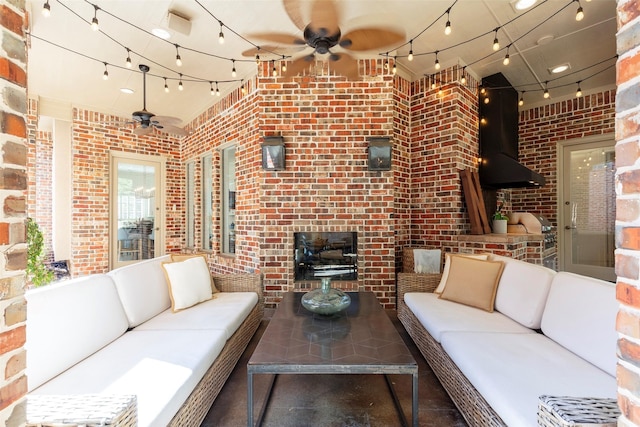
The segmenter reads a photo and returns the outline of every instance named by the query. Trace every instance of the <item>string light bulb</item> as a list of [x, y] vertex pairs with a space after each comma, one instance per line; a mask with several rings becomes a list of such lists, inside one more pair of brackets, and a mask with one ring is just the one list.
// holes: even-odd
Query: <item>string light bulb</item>
[[98, 31], [99, 29], [99, 23], [97, 17], [97, 13], [98, 9], [99, 9], [97, 5], [93, 5], [94, 7], [94, 16], [91, 23], [91, 27], [93, 31]]
[[500, 47], [499, 41], [498, 40], [497, 35], [499, 28], [497, 28], [496, 27], [494, 36], [493, 49], [494, 51], [498, 51]]
[[283, 54], [282, 59], [281, 72], [284, 73], [286, 73], [287, 69], [286, 60], [285, 62], [285, 57]]
[[225, 39], [224, 37], [223, 28], [223, 24], [220, 20], [219, 22], [220, 26], [220, 30], [218, 38], [218, 41], [220, 45], [224, 44]]
[[395, 75], [397, 72], [396, 59], [395, 55], [394, 58], [392, 70], [392, 74]]
[[277, 69], [275, 65], [275, 61], [272, 61], [272, 75], [273, 77], [277, 77], [278, 74]]
[[438, 51], [435, 51], [435, 62], [434, 66], [436, 70], [440, 70], [441, 66], [438, 57]]
[[550, 97], [550, 94], [548, 90], [548, 82], [545, 82], [545, 88], [543, 96], [546, 100], [547, 99]]
[[518, 103], [519, 106], [523, 106], [524, 104], [524, 95], [525, 91], [522, 91]]
[[509, 52], [509, 46], [507, 46], [507, 49], [506, 54], [503, 60], [503, 65], [509, 65], [510, 61]]
[[388, 51], [385, 56], [385, 61], [383, 66], [385, 70], [389, 71], [389, 62]]
[[413, 57], [414, 58], [412, 46], [413, 40], [410, 40], [410, 48], [409, 52], [408, 57], [407, 56], [408, 61], [413, 61]]
[[244, 81], [242, 81], [241, 88], [241, 92], [243, 95], [246, 94], [246, 90], [245, 88]]
[[178, 66], [182, 66], [182, 62], [181, 57], [179, 53], [179, 45], [177, 44], [175, 44], [176, 50], [176, 65]]
[[579, 0], [573, 0], [576, 1], [578, 3], [578, 7], [575, 18], [577, 22], [583, 20], [584, 16], [584, 12], [582, 7], [580, 4]]
[[130, 49], [128, 48], [126, 48], [127, 54], [127, 56], [125, 64], [127, 68], [131, 68], [132, 66], [132, 62], [130, 56]]
[[218, 82], [216, 80], [215, 92], [217, 97], [218, 96], [219, 98], [220, 94], [220, 91], [218, 86]]
[[170, 90], [168, 85], [167, 83], [167, 79], [165, 76], [164, 81], [164, 89], [165, 93], [169, 93]]
[[450, 7], [447, 11], [447, 19], [444, 32], [446, 36], [447, 35], [450, 35], [452, 31], [451, 26], [450, 19]]
[[465, 85], [467, 81], [466, 78], [466, 66], [462, 67], [460, 82], [463, 85]]
[[232, 77], [236, 77], [237, 75], [237, 73], [235, 65], [235, 59], [232, 59], [232, 71], [231, 73]]
[[42, 13], [43, 16], [45, 17], [49, 17], [51, 12], [50, 11], [50, 7], [49, 0], [46, 0], [46, 1], [43, 6]]
[[107, 68], [107, 62], [104, 62], [105, 72], [104, 70], [103, 76], [103, 80], [105, 80], [105, 81], [109, 79], [109, 74]]
[[582, 97], [582, 93], [580, 85], [581, 81], [577, 82], [578, 86], [576, 93], [576, 97]]
[[215, 95], [215, 92], [213, 87], [213, 83], [212, 81], [208, 82], [210, 83], [210, 95], [213, 96]]
[[182, 74], [179, 74], [180, 78], [178, 86], [179, 91], [183, 91], [184, 89], [184, 88], [182, 80]]

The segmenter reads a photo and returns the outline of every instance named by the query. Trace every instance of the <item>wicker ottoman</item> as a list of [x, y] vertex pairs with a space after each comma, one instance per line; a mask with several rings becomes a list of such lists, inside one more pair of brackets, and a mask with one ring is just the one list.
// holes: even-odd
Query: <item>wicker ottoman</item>
[[133, 427], [137, 425], [137, 402], [135, 395], [30, 395], [27, 398], [27, 427], [36, 427], [85, 426], [89, 427], [101, 426]]
[[555, 396], [544, 395], [539, 398], [538, 421], [539, 426], [547, 427], [568, 426], [579, 427], [583, 426], [588, 427], [615, 427], [620, 413], [616, 399]]

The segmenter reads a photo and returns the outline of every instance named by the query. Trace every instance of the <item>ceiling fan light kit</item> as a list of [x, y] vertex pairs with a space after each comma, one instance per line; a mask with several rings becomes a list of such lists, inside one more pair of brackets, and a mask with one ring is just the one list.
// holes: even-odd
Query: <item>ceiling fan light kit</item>
[[[340, 26], [340, 14], [335, 0], [315, 0], [311, 6], [311, 18], [309, 23], [304, 24], [301, 20], [300, 2], [291, 0], [284, 0], [285, 10], [291, 20], [303, 33], [303, 39], [285, 33], [266, 33], [254, 34], [249, 37], [263, 39], [280, 45], [284, 44], [294, 48], [305, 47], [314, 51], [295, 58], [287, 68], [282, 70], [282, 74], [286, 77], [293, 77], [308, 69], [316, 58], [316, 54], [326, 57], [331, 64], [331, 69], [337, 74], [354, 79], [359, 77], [358, 60], [346, 51], [360, 52], [384, 48], [404, 40], [405, 35], [402, 31], [393, 29], [368, 27], [351, 30], [343, 35]], [[255, 56], [256, 49], [251, 49], [242, 53], [246, 56]], [[274, 51], [283, 50], [275, 45], [267, 50]], [[335, 47], [342, 48], [345, 52], [334, 52]]]
[[140, 125], [133, 130], [133, 133], [140, 136], [149, 134], [153, 132], [153, 128], [163, 132], [185, 137], [188, 133], [182, 128], [178, 126], [182, 120], [174, 117], [164, 116], [158, 116], [146, 110], [146, 75], [150, 68], [144, 64], [140, 64], [139, 68], [143, 75], [143, 109], [132, 114], [132, 120]]

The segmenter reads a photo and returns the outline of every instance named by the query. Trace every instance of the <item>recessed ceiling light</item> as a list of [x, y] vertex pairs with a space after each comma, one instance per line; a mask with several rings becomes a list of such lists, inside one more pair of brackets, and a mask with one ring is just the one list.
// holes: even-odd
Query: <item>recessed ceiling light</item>
[[119, 90], [123, 93], [128, 94], [133, 94], [134, 92], [134, 90], [130, 88], [122, 88]]
[[561, 73], [570, 69], [570, 64], [568, 63], [565, 63], [549, 68], [548, 71], [550, 74], [556, 74]]
[[167, 39], [169, 39], [171, 35], [170, 34], [169, 32], [163, 29], [159, 28], [155, 28], [150, 32], [156, 36], [166, 40]]
[[520, 11], [520, 10], [524, 10], [529, 8], [535, 4], [537, 0], [515, 0], [511, 2], [511, 3], [515, 10]]

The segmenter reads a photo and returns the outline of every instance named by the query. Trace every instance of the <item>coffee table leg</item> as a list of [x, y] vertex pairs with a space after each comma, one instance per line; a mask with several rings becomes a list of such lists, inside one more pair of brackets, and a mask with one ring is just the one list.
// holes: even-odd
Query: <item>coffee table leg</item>
[[418, 427], [418, 372], [413, 373], [412, 398], [412, 423], [414, 427]]
[[248, 419], [247, 423], [248, 427], [253, 427], [253, 373], [249, 369], [247, 373], [248, 389], [247, 406], [248, 414]]

